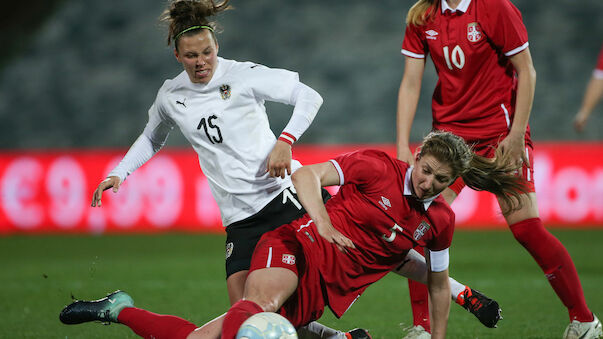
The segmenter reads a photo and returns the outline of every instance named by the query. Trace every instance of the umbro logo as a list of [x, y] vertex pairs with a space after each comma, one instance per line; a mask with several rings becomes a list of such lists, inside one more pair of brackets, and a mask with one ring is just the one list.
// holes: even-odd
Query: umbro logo
[[389, 200], [390, 199], [384, 198], [386, 197], [381, 196], [381, 201], [378, 202], [381, 207], [385, 210], [388, 210], [388, 208], [391, 208], [391, 204]]
[[438, 32], [434, 30], [429, 30], [424, 32], [427, 34], [426, 38], [429, 39], [436, 40], [437, 38]]
[[176, 104], [179, 104], [185, 107], [186, 108], [185, 102], [186, 98], [183, 98], [185, 99], [181, 99], [183, 100], [181, 101], [176, 100]]

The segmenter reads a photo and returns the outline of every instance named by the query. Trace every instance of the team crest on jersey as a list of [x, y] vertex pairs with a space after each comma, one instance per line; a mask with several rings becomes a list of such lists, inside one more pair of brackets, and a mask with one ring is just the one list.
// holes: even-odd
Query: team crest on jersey
[[437, 38], [438, 32], [434, 30], [430, 29], [432, 30], [425, 31], [426, 37], [426, 39], [436, 40]]
[[224, 84], [219, 88], [220, 92], [220, 94], [222, 99], [225, 100], [229, 99], [231, 95], [231, 89], [230, 85]]
[[295, 256], [290, 254], [283, 254], [282, 257], [282, 262], [289, 265], [294, 265], [295, 263]]
[[385, 210], [387, 210], [391, 207], [391, 203], [390, 203], [389, 199], [385, 198], [386, 197], [381, 196], [381, 201], [378, 202], [381, 207]]
[[228, 259], [232, 254], [234, 246], [233, 242], [230, 242], [226, 244], [226, 259]]
[[478, 42], [482, 39], [483, 35], [481, 31], [481, 28], [477, 22], [472, 22], [467, 25], [467, 38], [470, 42], [474, 42], [472, 43]]
[[422, 237], [424, 236], [426, 232], [430, 229], [430, 225], [425, 221], [422, 221], [415, 231], [413, 235], [414, 240], [417, 241]]

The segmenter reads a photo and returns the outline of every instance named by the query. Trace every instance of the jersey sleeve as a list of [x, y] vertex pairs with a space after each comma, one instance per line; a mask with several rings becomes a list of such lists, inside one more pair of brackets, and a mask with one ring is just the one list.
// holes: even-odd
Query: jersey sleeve
[[361, 150], [339, 155], [330, 161], [335, 167], [339, 175], [340, 181], [340, 185], [349, 184], [355, 184], [362, 190], [370, 190], [371, 187], [379, 186], [380, 178], [387, 175], [387, 165], [382, 159], [379, 151], [369, 150]]
[[322, 104], [323, 100], [319, 93], [308, 86], [300, 82], [299, 81], [292, 96], [292, 101], [295, 106], [291, 117], [284, 129], [280, 137], [292, 138], [291, 142], [298, 140], [311, 124]]
[[295, 91], [299, 82], [299, 77], [298, 73], [282, 69], [270, 68], [262, 65], [249, 63], [248, 68], [242, 71], [241, 75], [243, 80], [249, 88], [252, 94], [258, 99], [272, 101], [287, 104], [293, 104]]
[[455, 220], [455, 216], [453, 211], [448, 207], [446, 207], [444, 212], [439, 216], [437, 220], [438, 224], [434, 225], [439, 229], [436, 235], [426, 245], [427, 248], [432, 251], [441, 251], [447, 249], [451, 246], [454, 230]]
[[162, 104], [163, 100], [165, 96], [163, 88], [158, 91], [155, 101], [148, 111], [148, 121], [143, 132], [144, 135], [148, 137], [157, 151], [164, 145], [169, 135], [175, 124]]
[[428, 53], [427, 45], [425, 40], [422, 36], [422, 29], [417, 26], [409, 24], [406, 28], [404, 38], [403, 40], [401, 53], [406, 56], [420, 59], [424, 59]]
[[120, 162], [106, 177], [115, 176], [119, 177], [122, 182], [133, 172], [149, 160], [162, 148], [166, 141], [173, 126], [173, 121], [165, 114], [161, 110], [160, 100], [162, 91], [160, 90], [154, 103], [148, 111], [149, 119], [142, 133], [132, 145], [124, 157]]
[[518, 53], [524, 50], [528, 47], [528, 35], [519, 10], [508, 0], [486, 0], [476, 2], [481, 5], [478, 11], [478, 15], [483, 15], [479, 21], [480, 25], [490, 40], [502, 51], [505, 56], [509, 57]]

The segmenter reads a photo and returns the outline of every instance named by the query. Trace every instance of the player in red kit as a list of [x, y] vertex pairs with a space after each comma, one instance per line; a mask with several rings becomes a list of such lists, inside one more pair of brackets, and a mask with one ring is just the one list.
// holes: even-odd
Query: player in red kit
[[603, 96], [603, 47], [602, 45], [598, 58], [597, 64], [593, 72], [584, 94], [584, 97], [580, 109], [574, 119], [574, 126], [577, 132], [582, 132], [587, 122], [589, 117], [596, 106]]
[[[528, 46], [528, 36], [519, 11], [509, 0], [419, 0], [408, 12], [406, 30], [402, 46], [402, 54], [406, 56], [404, 73], [399, 92], [397, 118], [398, 158], [409, 162], [413, 159], [409, 144], [409, 136], [419, 97], [426, 56], [430, 55], [439, 78], [432, 99], [433, 128], [452, 132], [464, 138], [467, 143], [475, 146], [476, 153], [490, 158], [497, 148], [522, 165], [522, 175], [530, 184], [530, 192], [522, 195], [523, 209], [511, 211], [499, 197], [499, 205], [513, 235], [530, 253], [542, 269], [554, 290], [568, 310], [571, 323], [566, 330], [565, 338], [593, 338], [601, 334], [601, 323], [587, 307], [576, 269], [565, 247], [544, 228], [539, 216], [534, 188], [532, 144], [528, 122], [533, 100], [536, 76]], [[425, 289], [409, 281], [414, 314], [427, 314], [427, 294]], [[441, 194], [451, 204], [465, 185], [461, 178]], [[429, 318], [415, 316], [414, 324], [429, 329]], [[468, 293], [458, 289], [460, 304]], [[413, 333], [407, 338], [419, 338], [423, 333]]]
[[[64, 309], [60, 317], [64, 323], [72, 324], [96, 320], [124, 323], [142, 337], [195, 339], [204, 338], [233, 339], [241, 324], [253, 314], [265, 311], [279, 312], [299, 328], [319, 318], [327, 305], [338, 318], [342, 316], [369, 286], [400, 265], [412, 248], [419, 246], [427, 248], [428, 283], [433, 309], [433, 338], [445, 337], [450, 301], [450, 288], [448, 276], [449, 250], [454, 229], [454, 213], [439, 194], [460, 176], [473, 188], [492, 190], [501, 195], [513, 210], [520, 208], [520, 193], [526, 190], [524, 180], [512, 172], [518, 168], [502, 154], [493, 160], [474, 155], [469, 146], [459, 137], [447, 132], [432, 132], [426, 137], [416, 158], [415, 166], [393, 158], [381, 151], [363, 150], [341, 155], [327, 162], [303, 167], [295, 172], [292, 179], [301, 202], [307, 212], [304, 217], [264, 234], [255, 249], [243, 299], [233, 305], [226, 314], [199, 328], [183, 319], [155, 314], [132, 306], [131, 299], [123, 292], [118, 292], [98, 301], [76, 301]], [[325, 204], [321, 197], [321, 186], [341, 185], [339, 192]], [[120, 307], [114, 305], [124, 301]]]

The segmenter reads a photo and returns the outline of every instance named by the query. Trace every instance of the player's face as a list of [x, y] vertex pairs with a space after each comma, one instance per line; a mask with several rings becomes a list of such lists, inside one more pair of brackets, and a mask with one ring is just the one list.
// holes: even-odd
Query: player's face
[[428, 154], [422, 156], [416, 160], [411, 176], [411, 181], [414, 195], [421, 200], [430, 198], [440, 193], [452, 183], [454, 179], [450, 165], [446, 163], [438, 161], [434, 156]]
[[183, 66], [192, 83], [198, 83], [207, 84], [212, 78], [217, 65], [218, 44], [214, 39], [212, 34], [208, 29], [203, 29], [197, 34], [180, 37], [177, 42], [178, 48], [174, 52], [177, 59]]

